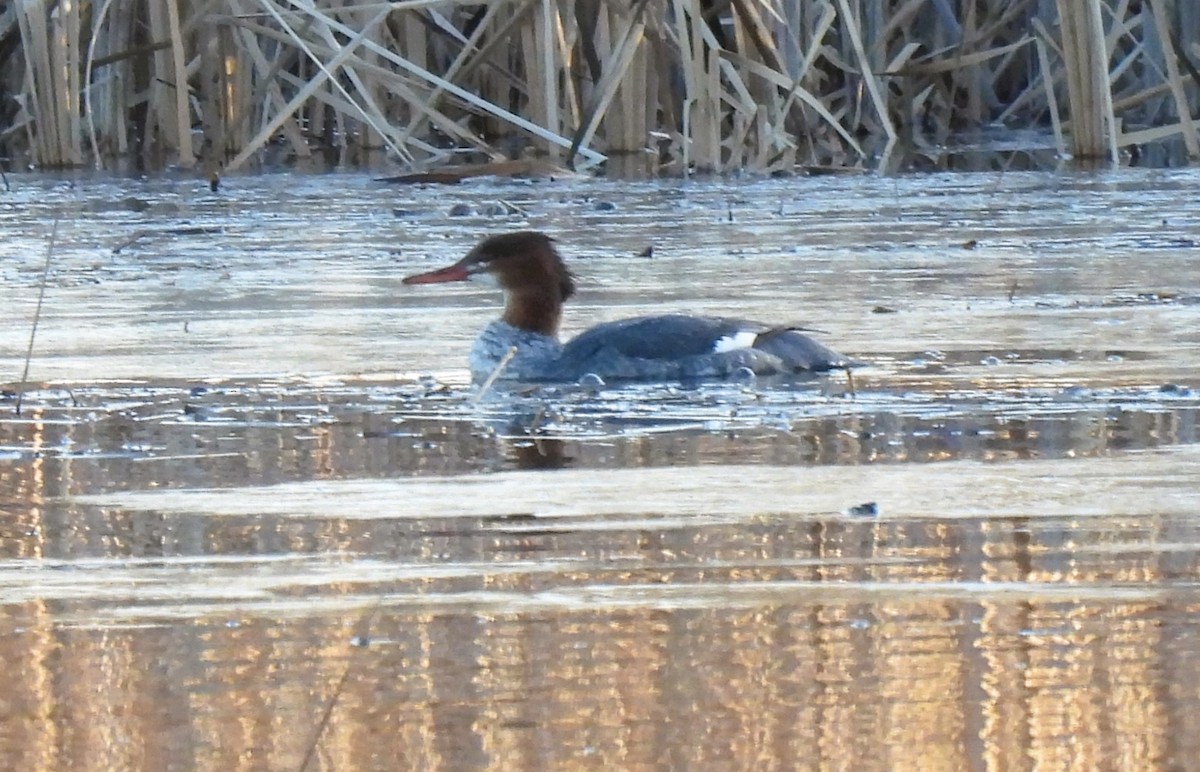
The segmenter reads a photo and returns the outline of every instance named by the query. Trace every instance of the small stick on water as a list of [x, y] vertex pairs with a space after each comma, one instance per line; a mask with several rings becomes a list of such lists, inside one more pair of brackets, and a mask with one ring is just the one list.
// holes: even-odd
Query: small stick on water
[[113, 248], [113, 254], [119, 254], [124, 249], [131, 246], [149, 233], [144, 230], [137, 230], [127, 239], [114, 247]]
[[157, 236], [184, 236], [207, 235], [221, 233], [223, 229], [205, 226], [189, 226], [184, 227], [149, 230], [138, 230], [134, 232], [125, 240], [113, 247], [113, 253], [118, 254], [124, 249], [133, 245], [142, 239], [152, 235]]
[[517, 214], [528, 217], [529, 215], [527, 211], [521, 207], [507, 200], [501, 199], [498, 201], [505, 209], [507, 215], [515, 215]]
[[492, 372], [482, 385], [478, 393], [473, 400], [473, 404], [478, 404], [510, 362], [517, 355], [517, 346], [511, 346]]
[[28, 378], [36, 333], [40, 318], [56, 237], [59, 219], [55, 217], [53, 224], [40, 283], [38, 296], [29, 339], [21, 381], [21, 390], [18, 391], [15, 408], [16, 415], [20, 416], [23, 390]]
[[350, 673], [350, 665], [347, 664], [336, 686], [333, 694], [326, 704], [325, 709], [315, 731], [313, 739], [309, 745], [299, 768], [300, 772], [307, 770], [319, 744], [320, 739], [329, 723], [333, 710], [339, 700]]
[[531, 434], [536, 431], [546, 413], [546, 409], [544, 405], [539, 408], [539, 409], [532, 420], [527, 430]]
[[[338, 703], [348, 680], [350, 672], [355, 660], [351, 657], [348, 661], [330, 698], [327, 702], [320, 721], [315, 729], [314, 734], [299, 768], [299, 772], [305, 772], [313, 759], [322, 737], [327, 728], [334, 709]], [[369, 634], [381, 610], [385, 595], [380, 594], [376, 602], [362, 618], [361, 633], [352, 639], [352, 646], [366, 645], [369, 640]]]

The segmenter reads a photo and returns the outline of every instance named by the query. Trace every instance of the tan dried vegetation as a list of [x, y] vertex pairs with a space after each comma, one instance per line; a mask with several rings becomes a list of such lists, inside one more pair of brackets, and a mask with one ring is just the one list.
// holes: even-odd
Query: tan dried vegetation
[[459, 161], [496, 161], [531, 153], [581, 169], [624, 157], [662, 173], [790, 170], [797, 165], [860, 166], [889, 146], [936, 147], [955, 132], [994, 124], [1051, 131], [1063, 152], [1115, 158], [1124, 146], [1181, 137], [1189, 156], [1200, 157], [1194, 114], [1200, 104], [1200, 3], [1165, 0], [506, 0], [468, 3], [451, 0], [189, 0], [20, 0], [0, 9], [0, 148], [9, 158], [48, 167], [111, 163], [113, 158], [233, 170], [252, 160], [308, 157], [333, 148], [352, 161], [360, 151], [383, 147], [403, 166], [419, 169]]

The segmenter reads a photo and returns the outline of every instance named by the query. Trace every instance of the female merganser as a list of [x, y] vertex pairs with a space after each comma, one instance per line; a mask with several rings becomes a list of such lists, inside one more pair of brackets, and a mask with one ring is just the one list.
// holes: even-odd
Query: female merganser
[[744, 319], [682, 315], [643, 316], [594, 326], [563, 345], [557, 338], [564, 302], [575, 293], [574, 278], [559, 255], [550, 236], [530, 230], [488, 237], [452, 266], [404, 278], [405, 285], [484, 279], [496, 284], [506, 293], [503, 317], [487, 325], [474, 343], [468, 359], [473, 379], [480, 382], [492, 376], [503, 361], [505, 365], [498, 377], [519, 381], [576, 381], [591, 374], [603, 379], [664, 381], [727, 377], [748, 371], [756, 375], [794, 374], [849, 367], [855, 362], [798, 332], [795, 326], [774, 326]]

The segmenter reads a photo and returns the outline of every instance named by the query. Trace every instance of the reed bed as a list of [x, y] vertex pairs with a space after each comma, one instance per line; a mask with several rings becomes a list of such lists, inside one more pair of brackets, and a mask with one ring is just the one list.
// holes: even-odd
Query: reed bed
[[533, 154], [574, 168], [629, 162], [663, 173], [791, 170], [798, 165], [861, 166], [895, 148], [936, 149], [957, 132], [998, 124], [1051, 131], [1063, 153], [1116, 160], [1123, 147], [1180, 138], [1192, 158], [1200, 158], [1196, 121], [1200, 102], [1200, 4], [1175, 0], [493, 0], [467, 3], [456, 0], [22, 0], [0, 10], [0, 151], [12, 161], [49, 167], [111, 164], [120, 159], [220, 170], [335, 151], [352, 163], [362, 152], [383, 148], [405, 167], [422, 168], [459, 161], [487, 162]]

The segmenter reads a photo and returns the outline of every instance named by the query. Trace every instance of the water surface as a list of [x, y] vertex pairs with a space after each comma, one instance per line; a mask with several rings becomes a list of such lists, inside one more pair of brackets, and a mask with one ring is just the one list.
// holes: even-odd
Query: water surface
[[[388, 187], [353, 174], [232, 178], [215, 194], [199, 180], [17, 177], [0, 200], [0, 370], [8, 384], [0, 415], [0, 640], [13, 682], [0, 702], [0, 758], [11, 768], [781, 768], [1187, 768], [1198, 748], [1200, 364], [1199, 174], [1183, 170], [1072, 176], [1026, 173], [689, 182], [483, 181], [455, 187]], [[581, 280], [565, 323], [568, 335], [596, 322], [655, 310], [727, 314], [804, 323], [869, 367], [812, 381], [474, 392], [464, 361], [473, 333], [497, 312], [494, 290], [469, 284], [405, 288], [402, 276], [455, 260], [484, 235], [524, 227], [553, 233]], [[27, 387], [18, 386], [53, 222], [59, 223]]]

